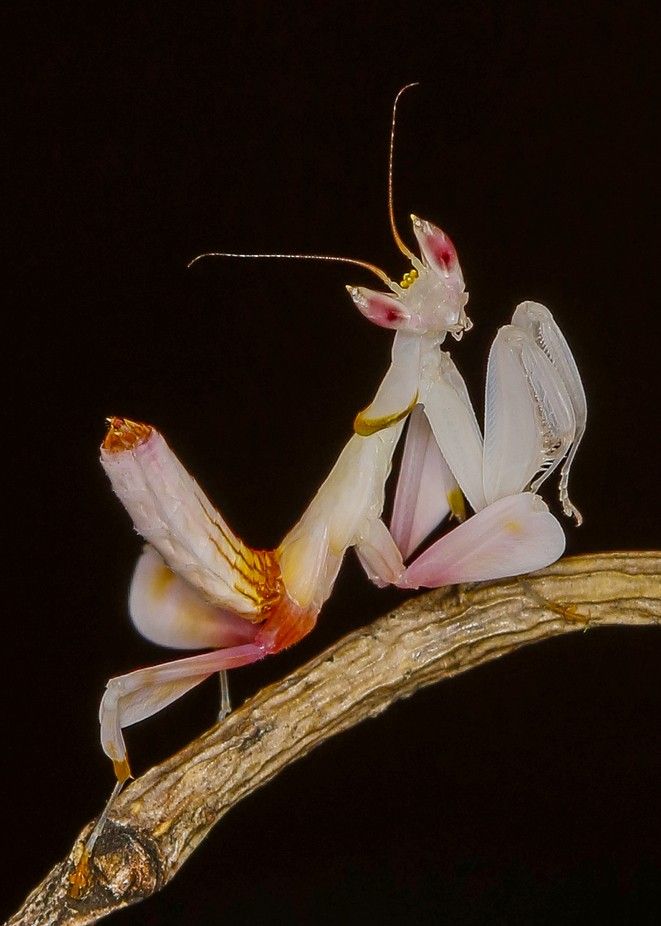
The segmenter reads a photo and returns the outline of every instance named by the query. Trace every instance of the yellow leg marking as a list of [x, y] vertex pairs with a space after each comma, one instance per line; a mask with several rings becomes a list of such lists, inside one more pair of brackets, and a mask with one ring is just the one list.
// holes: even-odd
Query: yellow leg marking
[[462, 522], [466, 520], [466, 509], [463, 495], [458, 486], [456, 486], [447, 493], [447, 499], [452, 515], [457, 521]]
[[418, 400], [418, 394], [417, 391], [409, 406], [398, 412], [375, 419], [370, 419], [363, 416], [366, 409], [357, 414], [354, 421], [354, 432], [361, 436], [369, 436], [395, 424], [407, 417], [412, 411]]

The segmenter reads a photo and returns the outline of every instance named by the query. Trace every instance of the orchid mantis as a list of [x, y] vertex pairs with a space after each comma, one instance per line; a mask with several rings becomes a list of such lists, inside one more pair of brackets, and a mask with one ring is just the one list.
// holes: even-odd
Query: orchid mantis
[[[364, 261], [347, 261], [377, 272], [393, 295], [349, 286], [355, 305], [373, 323], [396, 330], [390, 368], [371, 405], [356, 416], [354, 430], [332, 470], [298, 522], [274, 551], [253, 550], [239, 539], [154, 428], [122, 418], [111, 418], [100, 458], [115, 490], [147, 544], [135, 569], [130, 592], [130, 614], [137, 629], [151, 641], [176, 648], [211, 651], [110, 679], [100, 707], [101, 739], [121, 785], [130, 775], [122, 729], [155, 713], [216, 672], [251, 663], [291, 645], [311, 631], [330, 593], [346, 552], [353, 545], [369, 577], [378, 584], [414, 588], [497, 578], [535, 570], [555, 561], [565, 548], [562, 528], [535, 491], [564, 459], [560, 480], [562, 508], [580, 518], [567, 495], [568, 471], [585, 426], [585, 396], [571, 352], [548, 310], [535, 303], [523, 303], [495, 339], [488, 361], [485, 428], [482, 436], [465, 384], [449, 355], [439, 348], [448, 332], [458, 339], [472, 326], [464, 311], [468, 297], [454, 246], [446, 234], [428, 222], [412, 217], [421, 258], [409, 251], [396, 230], [392, 207], [392, 153], [396, 104], [393, 110], [389, 178], [391, 225], [396, 242], [413, 266], [398, 285]], [[390, 528], [382, 520], [386, 486], [394, 451], [408, 417], [408, 428]], [[462, 521], [464, 495], [475, 514], [409, 562], [423, 542], [451, 512]]]
[[[99, 710], [102, 748], [112, 760], [117, 780], [110, 798], [91, 833], [71, 880], [72, 893], [79, 894], [87, 882], [89, 859], [116, 795], [131, 774], [122, 729], [158, 712], [215, 672], [221, 672], [222, 718], [229, 709], [226, 672], [283, 650], [310, 632], [331, 591], [347, 550], [353, 546], [370, 580], [409, 589], [500, 578], [544, 568], [563, 553], [565, 541], [562, 529], [536, 491], [561, 462], [560, 497], [564, 513], [582, 519], [568, 497], [568, 475], [587, 420], [585, 395], [572, 353], [548, 309], [534, 302], [522, 303], [494, 340], [488, 360], [484, 435], [480, 430], [466, 386], [448, 353], [439, 349], [448, 333], [458, 340], [472, 325], [465, 312], [468, 296], [454, 245], [446, 234], [427, 221], [411, 216], [420, 258], [407, 249], [396, 228], [391, 194], [396, 108], [404, 86], [395, 99], [391, 123], [388, 192], [390, 226], [397, 246], [412, 264], [398, 284], [373, 265], [360, 260], [316, 255], [221, 255], [233, 257], [289, 257], [347, 262], [375, 273], [391, 292], [347, 286], [355, 305], [372, 323], [395, 330], [391, 365], [371, 404], [355, 417], [353, 434], [305, 512], [275, 550], [255, 550], [242, 543], [153, 426], [111, 417], [100, 458], [115, 491], [147, 544], [135, 568], [128, 601], [133, 624], [144, 637], [167, 647], [210, 651], [115, 677], [108, 682]], [[406, 425], [406, 436], [389, 529], [381, 518], [394, 451]], [[419, 548], [451, 513], [461, 523], [420, 553]], [[464, 497], [474, 512], [466, 521]]]

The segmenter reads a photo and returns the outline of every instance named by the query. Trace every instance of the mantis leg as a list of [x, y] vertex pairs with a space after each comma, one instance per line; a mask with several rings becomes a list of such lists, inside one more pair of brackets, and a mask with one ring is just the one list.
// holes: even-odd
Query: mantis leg
[[422, 407], [418, 404], [408, 419], [407, 431], [396, 490], [390, 527], [392, 536], [405, 561], [451, 511], [460, 520], [464, 520], [465, 514], [461, 491], [439, 448]]
[[396, 332], [392, 349], [392, 362], [371, 404], [356, 415], [354, 423], [354, 431], [361, 436], [369, 436], [402, 420], [409, 414], [418, 400], [421, 351], [421, 339], [417, 335], [406, 332]]
[[116, 781], [110, 796], [95, 824], [93, 829], [85, 843], [82, 857], [79, 863], [80, 870], [78, 877], [82, 876], [84, 881], [86, 867], [92, 854], [95, 845], [105, 826], [108, 816], [113, 804], [125, 785], [127, 779]]
[[551, 364], [557, 371], [566, 389], [573, 411], [575, 423], [571, 446], [561, 469], [559, 492], [564, 513], [575, 518], [577, 525], [581, 523], [582, 517], [570, 500], [568, 494], [568, 481], [570, 468], [586, 427], [587, 405], [585, 393], [577, 366], [570, 348], [560, 329], [547, 308], [540, 304], [528, 301], [520, 304], [513, 315], [512, 323], [530, 332], [535, 343], [544, 353]]
[[118, 781], [124, 781], [131, 776], [122, 729], [156, 713], [216, 672], [252, 663], [261, 659], [267, 654], [267, 647], [262, 644], [248, 643], [142, 669], [111, 679], [108, 683], [101, 703], [99, 715], [102, 747], [108, 756], [112, 759]]
[[240, 615], [212, 604], [186, 581], [171, 570], [157, 551], [151, 545], [146, 545], [135, 567], [129, 595], [129, 611], [135, 627], [143, 637], [160, 645], [178, 649], [191, 649], [220, 648], [252, 642], [257, 632], [257, 625]]
[[277, 566], [269, 553], [248, 548], [233, 532], [158, 432], [150, 426], [114, 417], [101, 449], [101, 461], [116, 493], [132, 519], [136, 529], [162, 556], [171, 570], [203, 594], [205, 599], [221, 608], [258, 619], [261, 607], [277, 589]]
[[227, 670], [220, 670], [219, 676], [220, 698], [220, 705], [218, 717], [218, 723], [222, 722], [231, 712], [232, 709], [229, 688], [229, 683]]
[[451, 472], [473, 509], [477, 512], [486, 505], [484, 493], [482, 473], [483, 441], [479, 426], [462, 377], [447, 353], [437, 351], [428, 355], [423, 371], [421, 401], [437, 444]]
[[576, 432], [576, 420], [571, 400], [559, 371], [535, 342], [529, 331], [516, 325], [510, 325], [500, 328], [490, 351], [487, 373], [485, 440], [484, 445], [484, 488], [487, 501], [491, 503], [504, 496], [523, 491], [528, 485], [534, 492], [568, 453]]
[[558, 521], [549, 511], [542, 499], [532, 493], [522, 493], [501, 499], [480, 511], [440, 539], [420, 555], [405, 571], [398, 585], [405, 588], [428, 587], [432, 588], [459, 583], [490, 580], [535, 571], [553, 562], [562, 554], [565, 544], [564, 534]]
[[122, 729], [157, 712], [218, 670], [226, 678], [226, 670], [256, 661], [266, 656], [266, 647], [253, 644], [246, 644], [139, 670], [110, 680], [100, 706], [101, 741], [104, 751], [112, 759], [117, 779], [111, 795], [85, 844], [82, 857], [72, 877], [74, 895], [83, 888], [87, 877], [89, 861], [96, 843], [104, 827], [113, 803], [127, 781], [131, 776]]
[[384, 587], [390, 584], [398, 584], [404, 570], [402, 555], [390, 532], [381, 518], [371, 521], [363, 537], [356, 545], [356, 552], [360, 562], [369, 579], [379, 587]]

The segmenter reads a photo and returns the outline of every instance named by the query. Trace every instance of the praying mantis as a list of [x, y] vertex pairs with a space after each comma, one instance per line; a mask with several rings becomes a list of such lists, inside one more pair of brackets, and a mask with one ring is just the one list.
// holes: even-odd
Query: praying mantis
[[[394, 240], [412, 267], [398, 284], [371, 264], [352, 259], [320, 257], [360, 266], [376, 274], [389, 292], [347, 286], [355, 306], [372, 323], [395, 330], [391, 365], [372, 402], [356, 416], [352, 433], [330, 473], [298, 521], [274, 550], [251, 549], [235, 534], [154, 427], [119, 417], [110, 418], [100, 461], [139, 534], [147, 541], [132, 579], [128, 606], [135, 626], [149, 640], [175, 648], [209, 651], [110, 679], [100, 706], [101, 741], [120, 786], [131, 776], [122, 729], [156, 713], [214, 673], [249, 664], [294, 644], [313, 629], [349, 548], [354, 547], [369, 578], [378, 585], [412, 589], [494, 579], [533, 571], [554, 562], [564, 551], [564, 530], [537, 493], [543, 482], [560, 465], [560, 500], [565, 514], [581, 519], [568, 494], [569, 471], [586, 423], [586, 396], [571, 350], [548, 309], [535, 302], [519, 304], [510, 323], [498, 331], [487, 361], [485, 427], [481, 431], [465, 383], [443, 344], [448, 333], [457, 339], [472, 326], [464, 310], [468, 299], [457, 254], [449, 237], [430, 222], [411, 216], [420, 256], [409, 250], [396, 229], [392, 201], [392, 161], [397, 103], [407, 85], [396, 95], [391, 124], [389, 170], [389, 214]], [[393, 454], [406, 426], [406, 436], [389, 526], [382, 517]], [[423, 543], [450, 514], [460, 523], [418, 554]], [[227, 255], [234, 256], [318, 258], [314, 255]], [[465, 518], [464, 497], [474, 513]]]

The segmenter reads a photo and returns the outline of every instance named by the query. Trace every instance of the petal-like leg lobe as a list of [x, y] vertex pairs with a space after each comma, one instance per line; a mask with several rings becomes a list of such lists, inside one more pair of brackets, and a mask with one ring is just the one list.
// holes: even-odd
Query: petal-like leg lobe
[[501, 499], [474, 515], [435, 543], [415, 560], [406, 570], [399, 585], [408, 588], [429, 587], [433, 588], [458, 583], [491, 580], [530, 572], [544, 567], [558, 559], [564, 550], [565, 540], [561, 526], [539, 497], [530, 493], [523, 493]]

